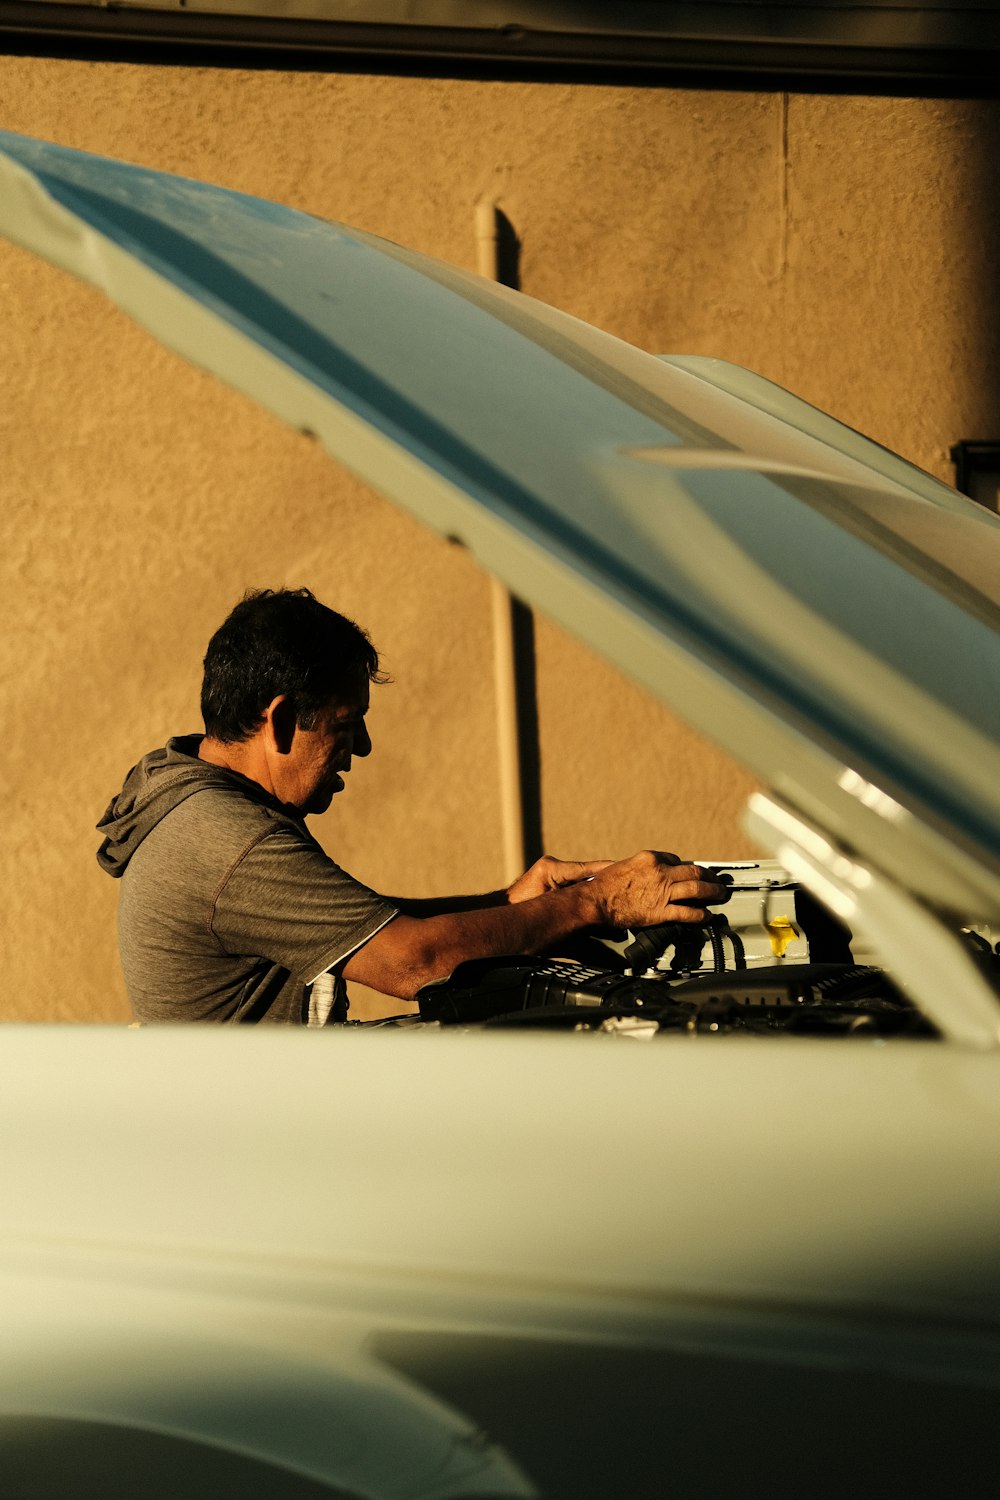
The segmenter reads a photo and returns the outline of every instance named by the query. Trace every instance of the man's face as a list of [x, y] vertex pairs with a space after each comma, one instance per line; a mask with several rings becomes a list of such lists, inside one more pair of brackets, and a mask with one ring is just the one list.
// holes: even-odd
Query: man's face
[[308, 730], [297, 727], [282, 769], [282, 785], [278, 793], [280, 800], [304, 814], [319, 814], [328, 809], [334, 795], [344, 788], [343, 774], [350, 770], [353, 756], [366, 757], [372, 748], [365, 721], [369, 705], [369, 685], [366, 679], [351, 693], [330, 703], [320, 713], [313, 728]]

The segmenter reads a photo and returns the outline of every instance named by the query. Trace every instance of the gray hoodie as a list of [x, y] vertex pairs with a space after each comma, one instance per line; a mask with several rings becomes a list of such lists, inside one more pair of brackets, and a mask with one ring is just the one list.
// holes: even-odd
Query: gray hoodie
[[234, 772], [230, 772], [197, 758], [202, 736], [194, 734], [169, 738], [165, 747], [146, 754], [128, 773], [121, 791], [113, 797], [96, 828], [104, 838], [96, 856], [102, 868], [114, 878], [121, 878], [140, 843], [163, 818], [182, 802], [198, 791], [230, 788], [235, 781], [241, 784], [248, 799], [276, 804], [258, 784]]
[[[340, 979], [312, 990], [317, 977], [335, 969], [397, 913], [394, 906], [339, 868], [297, 818], [252, 780], [197, 759], [200, 736], [175, 737], [134, 765], [97, 827], [104, 838], [97, 856], [101, 867], [120, 881], [119, 948], [126, 985], [138, 1020], [274, 1021], [295, 1024], [322, 1024], [346, 1011], [346, 992]], [[321, 1006], [316, 998], [320, 988], [328, 998]]]

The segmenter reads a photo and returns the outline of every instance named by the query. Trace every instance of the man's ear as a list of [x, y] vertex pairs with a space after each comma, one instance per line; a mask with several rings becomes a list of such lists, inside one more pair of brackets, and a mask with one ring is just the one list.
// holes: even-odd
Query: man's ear
[[295, 709], [287, 695], [282, 694], [277, 696], [265, 710], [264, 719], [265, 732], [278, 753], [284, 755], [289, 753], [293, 742], [297, 726]]

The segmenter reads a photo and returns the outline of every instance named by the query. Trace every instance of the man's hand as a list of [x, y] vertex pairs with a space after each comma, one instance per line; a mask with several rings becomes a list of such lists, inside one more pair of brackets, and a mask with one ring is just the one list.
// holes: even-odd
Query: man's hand
[[667, 922], [701, 922], [705, 916], [704, 905], [728, 899], [729, 887], [706, 879], [706, 872], [696, 865], [680, 863], [676, 855], [654, 851], [645, 851], [605, 867], [591, 881], [590, 892], [598, 902], [606, 925], [616, 928], [640, 928]]
[[584, 861], [566, 861], [545, 854], [507, 889], [507, 901], [512, 904], [524, 901], [557, 889], [591, 879], [611, 864], [610, 860]]

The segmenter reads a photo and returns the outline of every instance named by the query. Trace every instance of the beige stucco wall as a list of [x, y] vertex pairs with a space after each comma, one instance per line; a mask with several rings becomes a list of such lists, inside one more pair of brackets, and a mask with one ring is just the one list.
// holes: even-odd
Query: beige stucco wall
[[[162, 68], [0, 58], [0, 127], [222, 183], [350, 222], [453, 262], [474, 266], [473, 205], [496, 196], [521, 237], [523, 289], [653, 350], [718, 354], [761, 371], [948, 479], [947, 446], [961, 436], [995, 436], [994, 308], [988, 298], [989, 238], [974, 218], [998, 110], [986, 104]], [[172, 733], [196, 729], [200, 658], [208, 635], [247, 586], [303, 583], [368, 626], [397, 681], [377, 693], [370, 723], [377, 750], [316, 830], [347, 867], [379, 888], [416, 894], [493, 886], [500, 877], [500, 842], [486, 578], [463, 553], [431, 537], [334, 466], [314, 445], [158, 347], [99, 296], [18, 250], [0, 245], [0, 508], [0, 722], [3, 726], [3, 1018], [122, 1019], [127, 1013], [113, 942], [115, 887], [95, 866], [93, 823], [131, 762]], [[561, 855], [619, 855], [646, 844], [711, 855], [750, 852], [738, 820], [748, 778], [638, 690], [542, 619], [537, 627], [545, 843]]]

